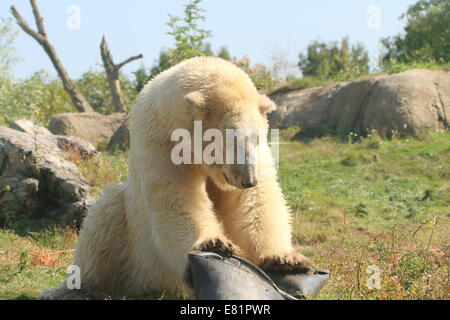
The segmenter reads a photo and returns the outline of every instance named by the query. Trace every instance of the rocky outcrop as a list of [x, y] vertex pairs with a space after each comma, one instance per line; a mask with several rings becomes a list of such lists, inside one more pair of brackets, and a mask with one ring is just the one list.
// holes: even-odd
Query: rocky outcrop
[[104, 115], [96, 113], [71, 113], [69, 114], [61, 114], [52, 118], [49, 125], [49, 130], [56, 135], [60, 135], [73, 136], [87, 140], [95, 145], [102, 142], [107, 143], [115, 132], [123, 123], [127, 118], [126, 114], [121, 114]]
[[54, 136], [54, 134], [51, 138], [49, 137], [50, 140], [54, 139], [58, 146], [62, 151], [70, 153], [72, 157], [73, 157], [85, 160], [94, 156], [97, 152], [95, 147], [89, 142], [78, 138], [66, 136]]
[[32, 121], [24, 119], [19, 119], [21, 120], [11, 121], [9, 128], [16, 130], [34, 135], [46, 135], [52, 137], [41, 137], [41, 139], [47, 139], [54, 140], [58, 145], [60, 149], [75, 155], [80, 158], [85, 159], [89, 158], [96, 154], [96, 150], [94, 146], [89, 142], [78, 138], [67, 136], [59, 136], [53, 135], [48, 129], [34, 124]]
[[44, 134], [51, 135], [52, 133], [46, 128], [36, 125], [31, 121], [26, 119], [21, 119], [14, 121], [10, 122], [9, 127], [16, 130], [27, 133], [34, 134]]
[[[7, 216], [24, 214], [31, 217], [49, 218], [59, 222], [79, 224], [88, 207], [92, 202], [89, 185], [80, 174], [75, 164], [67, 160], [76, 144], [75, 140], [71, 140], [68, 144], [64, 144], [62, 138], [49, 135], [39, 135], [21, 132], [8, 128], [0, 127], [0, 222], [4, 222]], [[67, 147], [71, 143], [73, 147]]]
[[130, 136], [129, 123], [129, 119], [127, 119], [114, 133], [108, 143], [108, 150], [119, 150], [124, 151], [129, 150], [130, 146]]
[[278, 104], [278, 109], [269, 115], [269, 119], [272, 126], [286, 127], [295, 125], [300, 127], [302, 136], [319, 136], [333, 131], [338, 133], [378, 131], [381, 135], [390, 135], [394, 132], [406, 136], [414, 136], [420, 133], [424, 128], [437, 129], [449, 128], [450, 118], [450, 72], [416, 69], [393, 75], [383, 75], [364, 80], [339, 84], [326, 87], [280, 92], [275, 92], [270, 96]]

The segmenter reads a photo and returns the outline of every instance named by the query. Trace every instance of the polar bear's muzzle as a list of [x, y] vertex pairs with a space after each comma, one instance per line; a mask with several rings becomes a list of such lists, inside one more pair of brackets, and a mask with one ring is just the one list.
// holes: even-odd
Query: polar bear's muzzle
[[233, 164], [231, 165], [227, 165], [224, 176], [226, 181], [231, 185], [237, 188], [242, 189], [247, 189], [255, 187], [257, 184], [256, 170], [256, 166], [252, 164]]

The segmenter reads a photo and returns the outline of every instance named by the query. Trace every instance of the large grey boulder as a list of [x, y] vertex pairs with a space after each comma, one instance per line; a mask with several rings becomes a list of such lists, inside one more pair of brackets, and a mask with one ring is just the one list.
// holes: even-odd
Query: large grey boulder
[[61, 136], [53, 135], [48, 129], [34, 124], [31, 120], [21, 119], [20, 120], [12, 121], [10, 123], [10, 128], [16, 130], [34, 135], [45, 135], [50, 136], [45, 138], [41, 136], [41, 139], [48, 139], [53, 140], [57, 143], [59, 148], [64, 151], [69, 153], [77, 158], [86, 159], [91, 157], [96, 154], [96, 150], [94, 146], [89, 142], [75, 137], [67, 136]]
[[90, 192], [90, 186], [81, 175], [75, 164], [67, 160], [69, 149], [62, 146], [57, 137], [49, 135], [33, 135], [8, 128], [0, 127], [0, 221], [4, 221], [7, 216], [25, 214], [30, 217], [47, 218], [52, 219], [58, 222], [79, 224], [88, 207], [93, 201]]
[[442, 129], [449, 128], [450, 116], [450, 72], [416, 69], [393, 75], [383, 75], [364, 80], [311, 89], [275, 92], [270, 96], [278, 104], [278, 109], [268, 116], [272, 126], [286, 127], [295, 125], [300, 127], [304, 136], [315, 136], [324, 134], [331, 129], [338, 133], [378, 131], [381, 135], [390, 135], [394, 133], [406, 136], [410, 135], [414, 136], [419, 134], [424, 128], [435, 129]]
[[71, 113], [69, 114], [61, 114], [53, 117], [50, 122], [49, 129], [54, 135], [60, 135], [73, 136], [87, 140], [95, 145], [99, 143], [107, 143], [115, 132], [127, 118], [127, 115], [119, 113], [110, 115], [104, 115], [96, 113]]
[[44, 134], [51, 135], [52, 133], [46, 128], [36, 125], [31, 121], [26, 119], [20, 119], [18, 120], [12, 121], [9, 123], [9, 127], [16, 130], [32, 134]]

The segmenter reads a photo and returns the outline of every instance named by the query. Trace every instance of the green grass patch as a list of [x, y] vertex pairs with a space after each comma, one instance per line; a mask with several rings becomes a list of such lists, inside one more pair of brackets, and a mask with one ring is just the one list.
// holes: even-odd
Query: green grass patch
[[[429, 133], [417, 139], [397, 139], [389, 140], [376, 137], [362, 138], [357, 141], [342, 142], [339, 138], [326, 137], [306, 142], [296, 141], [281, 145], [280, 179], [285, 194], [294, 213], [294, 223], [297, 244], [305, 251], [310, 253], [317, 266], [331, 269], [336, 278], [332, 278], [319, 298], [326, 299], [448, 299], [447, 275], [448, 269], [448, 245], [450, 238], [450, 185], [449, 181], [450, 159], [450, 133]], [[365, 285], [368, 277], [367, 268], [371, 265], [380, 266], [383, 284], [380, 290], [370, 290]]]

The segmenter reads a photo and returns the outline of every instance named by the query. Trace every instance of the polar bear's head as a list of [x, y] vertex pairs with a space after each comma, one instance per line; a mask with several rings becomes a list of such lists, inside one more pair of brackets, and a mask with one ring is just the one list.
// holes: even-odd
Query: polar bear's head
[[258, 178], [261, 173], [261, 168], [268, 165], [272, 160], [267, 141], [268, 127], [267, 114], [275, 109], [275, 104], [267, 97], [258, 93], [249, 96], [244, 99], [223, 99], [223, 93], [220, 99], [208, 99], [203, 93], [193, 92], [185, 97], [199, 108], [200, 112], [198, 119], [202, 120], [203, 140], [203, 156], [212, 155], [215, 159], [219, 158], [223, 161], [204, 161], [203, 168], [206, 173], [215, 183], [221, 189], [225, 191], [237, 188], [242, 190], [254, 187], [258, 184]]

